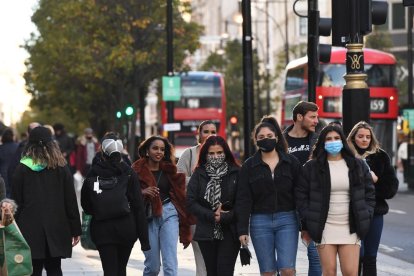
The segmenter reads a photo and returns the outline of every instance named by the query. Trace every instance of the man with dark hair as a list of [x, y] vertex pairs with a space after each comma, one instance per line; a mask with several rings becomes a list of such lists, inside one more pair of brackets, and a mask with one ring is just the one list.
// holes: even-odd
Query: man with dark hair
[[311, 102], [301, 101], [293, 107], [293, 121], [295, 122], [284, 131], [284, 135], [287, 140], [288, 144], [288, 151], [292, 154], [299, 159], [299, 160], [303, 165], [308, 159], [313, 146], [317, 139], [317, 134], [315, 133], [316, 127], [318, 124], [318, 106]]
[[[312, 148], [316, 141], [318, 136], [316, 132], [316, 128], [318, 124], [318, 107], [315, 103], [303, 101], [299, 101], [293, 108], [293, 124], [286, 128], [284, 135], [288, 144], [288, 152], [296, 157], [303, 166], [309, 159]], [[308, 276], [321, 276], [322, 273], [319, 256], [314, 242], [310, 240], [302, 240], [307, 246], [309, 265]]]

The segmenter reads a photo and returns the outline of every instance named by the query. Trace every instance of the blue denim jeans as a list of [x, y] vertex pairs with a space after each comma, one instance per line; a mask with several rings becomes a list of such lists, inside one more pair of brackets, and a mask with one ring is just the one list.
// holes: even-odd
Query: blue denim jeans
[[179, 221], [177, 212], [174, 205], [171, 202], [163, 205], [162, 217], [154, 217], [152, 221], [148, 223], [148, 232], [151, 249], [147, 251], [144, 251], [145, 258], [144, 265], [145, 266], [143, 274], [145, 276], [155, 276], [159, 274], [161, 265], [160, 252], [162, 258], [163, 272], [165, 276], [177, 276], [178, 267], [177, 254], [177, 245], [179, 234]]
[[381, 236], [383, 228], [383, 215], [374, 215], [372, 220], [370, 226], [369, 230], [364, 240], [362, 240], [361, 244], [360, 257], [368, 256], [372, 257], [376, 257], [378, 252]]
[[295, 269], [298, 244], [298, 221], [295, 211], [288, 212], [279, 212], [271, 214], [252, 214], [250, 221], [250, 234], [259, 264], [260, 272], [274, 272], [283, 269]]
[[372, 222], [371, 220], [370, 228], [364, 240], [362, 240], [361, 245], [360, 257], [362, 261], [362, 275], [377, 275], [376, 259], [380, 242], [382, 232], [383, 228], [383, 215], [374, 215]]
[[309, 263], [308, 276], [320, 276], [322, 275], [322, 271], [320, 261], [319, 255], [315, 245], [315, 242], [311, 241], [311, 242], [307, 248], [307, 254]]

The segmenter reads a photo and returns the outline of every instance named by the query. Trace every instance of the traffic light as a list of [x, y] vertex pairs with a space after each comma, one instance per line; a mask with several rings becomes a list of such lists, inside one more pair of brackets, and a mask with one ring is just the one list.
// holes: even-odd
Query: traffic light
[[234, 115], [232, 116], [231, 116], [229, 120], [230, 124], [230, 129], [232, 133], [235, 132], [239, 131], [238, 126], [238, 117]]
[[117, 111], [116, 114], [117, 119], [119, 119], [123, 116], [122, 115], [121, 111]]
[[[331, 18], [320, 18], [319, 16], [318, 31], [318, 35], [321, 36], [331, 36], [332, 22]], [[327, 44], [323, 44], [319, 43], [318, 48], [318, 57], [319, 61], [326, 63], [330, 62], [331, 52], [331, 45]]]
[[358, 30], [356, 30], [361, 37], [368, 34], [372, 31], [372, 25], [383, 25], [386, 21], [388, 10], [388, 4], [386, 1], [368, 0], [360, 0], [356, 1], [357, 4], [355, 14], [351, 14], [351, 5], [350, 0], [332, 0], [332, 45], [335, 46], [345, 47], [350, 41], [351, 29], [351, 23], [355, 23]]
[[134, 112], [134, 108], [131, 106], [127, 106], [125, 110], [125, 114], [128, 116], [131, 116]]
[[372, 25], [381, 25], [385, 24], [387, 18], [388, 8], [388, 3], [384, 1], [368, 0], [358, 0], [359, 4], [359, 14], [360, 34], [365, 35], [369, 34], [372, 30]]
[[308, 101], [312, 102], [316, 102], [316, 86], [319, 76], [319, 70], [320, 62], [329, 62], [331, 53], [331, 46], [326, 44], [319, 44], [319, 36], [329, 36], [331, 32], [331, 18], [320, 18], [320, 14], [317, 5], [318, 0], [308, 0], [308, 47], [307, 51], [308, 59]]

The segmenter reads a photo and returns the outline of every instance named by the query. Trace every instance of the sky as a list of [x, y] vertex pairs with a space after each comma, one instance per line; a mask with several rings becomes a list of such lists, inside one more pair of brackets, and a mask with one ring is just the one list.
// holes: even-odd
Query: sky
[[35, 31], [36, 27], [31, 21], [31, 16], [38, 0], [14, 0], [10, 1], [4, 0], [0, 0], [0, 92], [0, 119], [5, 124], [9, 126], [19, 121], [22, 113], [27, 110], [30, 99], [30, 95], [25, 90], [25, 83], [23, 77], [25, 70], [24, 62], [28, 57], [28, 53], [20, 47], [30, 37], [30, 33]]

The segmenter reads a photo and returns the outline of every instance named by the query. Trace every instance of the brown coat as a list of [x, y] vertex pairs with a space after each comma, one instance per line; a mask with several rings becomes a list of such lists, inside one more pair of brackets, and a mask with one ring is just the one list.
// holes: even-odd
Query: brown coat
[[[181, 173], [177, 173], [177, 167], [173, 164], [161, 160], [160, 167], [161, 171], [166, 175], [171, 185], [170, 194], [170, 198], [176, 209], [179, 217], [179, 232], [180, 242], [186, 247], [192, 239], [190, 229], [190, 225], [194, 224], [194, 217], [189, 214], [186, 209], [185, 175]], [[156, 181], [148, 166], [146, 158], [142, 158], [133, 163], [132, 167], [138, 175], [142, 190], [148, 187], [152, 187], [156, 186]], [[151, 199], [145, 196], [144, 197], [145, 201], [151, 200], [154, 216], [162, 216], [162, 203], [160, 197], [156, 197]]]

